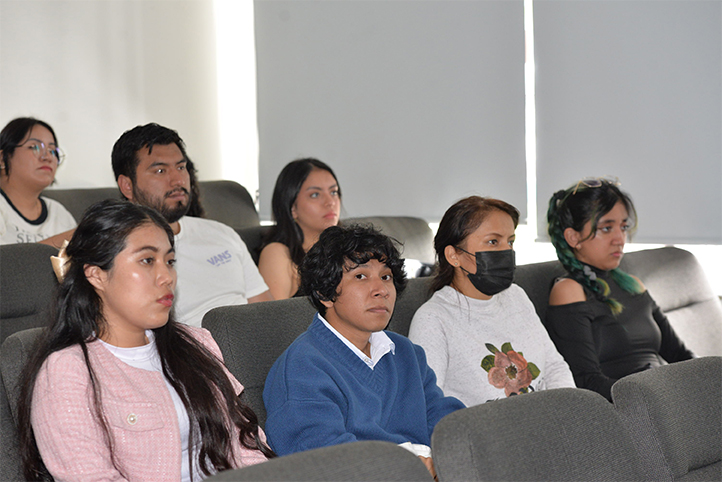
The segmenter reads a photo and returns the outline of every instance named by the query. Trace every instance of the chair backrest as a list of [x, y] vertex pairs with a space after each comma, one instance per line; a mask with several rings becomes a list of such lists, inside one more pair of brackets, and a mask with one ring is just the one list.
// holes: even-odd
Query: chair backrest
[[349, 224], [353, 223], [370, 224], [385, 234], [397, 240], [403, 244], [402, 253], [402, 257], [406, 258], [419, 260], [423, 263], [433, 265], [435, 261], [435, 253], [433, 245], [433, 239], [434, 235], [428, 224], [424, 219], [416, 217], [400, 216], [371, 216], [369, 217], [359, 217], [343, 219], [342, 222]]
[[[225, 364], [231, 372], [244, 386], [244, 399], [257, 415], [261, 426], [265, 427], [266, 413], [262, 396], [266, 377], [276, 360], [294, 340], [308, 328], [316, 311], [307, 298], [292, 298], [292, 299], [242, 305], [221, 307], [211, 310], [204, 316], [202, 325], [211, 332], [223, 353]], [[428, 297], [428, 278], [410, 279], [406, 289], [398, 299], [388, 329], [406, 336], [414, 313]]]
[[4, 245], [0, 246], [0, 343], [13, 333], [30, 328], [47, 325], [48, 312], [57, 284], [57, 280], [53, 271], [50, 256], [57, 255], [57, 249], [47, 245], [32, 243], [24, 244]]
[[239, 229], [236, 230], [239, 235], [247, 247], [255, 264], [258, 265], [260, 255], [260, 251], [266, 236], [272, 227], [273, 226], [262, 226], [252, 226]]
[[561, 264], [557, 261], [550, 261], [548, 262], [536, 263], [517, 266], [514, 278], [514, 282], [523, 288], [534, 305], [540, 320], [544, 321], [548, 307], [549, 294], [554, 280], [559, 277], [563, 276], [566, 272]]
[[612, 396], [616, 409], [633, 435], [633, 440], [646, 463], [649, 480], [722, 480], [722, 357], [704, 357], [659, 367], [622, 378], [612, 386]]
[[274, 362], [293, 341], [308, 328], [316, 311], [307, 298], [292, 298], [292, 299], [215, 308], [204, 315], [202, 326], [210, 331], [221, 350], [227, 368], [244, 386], [243, 399], [254, 411], [258, 417], [261, 427], [265, 426], [266, 412], [262, 397], [266, 377]]
[[[199, 186], [201, 201], [206, 213], [207, 218], [221, 222], [235, 229], [239, 229], [260, 224], [259, 217], [252, 197], [244, 187], [234, 181], [224, 180], [200, 181]], [[43, 192], [44, 196], [57, 200], [79, 221], [87, 208], [96, 202], [108, 199], [120, 199], [121, 195], [117, 187], [106, 187], [106, 188], [50, 189]]]
[[201, 201], [208, 219], [215, 220], [227, 225], [236, 230], [248, 227], [260, 225], [259, 217], [252, 197], [244, 187], [236, 182], [228, 180], [218, 180], [214, 181], [199, 181]]
[[[637, 251], [625, 255], [621, 264], [622, 269], [638, 277], [642, 280], [652, 296], [668, 317], [677, 334], [693, 352], [699, 356], [722, 355], [722, 303], [712, 289], [697, 259], [687, 251], [672, 246], [656, 249]], [[564, 275], [565, 271], [558, 261], [517, 266], [515, 282], [523, 288], [533, 303], [541, 320], [544, 322], [548, 305], [548, 297], [553, 281], [557, 278]]]
[[435, 467], [441, 481], [493, 481], [504, 480], [527, 481], [579, 481], [642, 480], [642, 471], [639, 458], [630, 437], [613, 407], [606, 399], [591, 391], [563, 387], [494, 401], [452, 413], [438, 423], [432, 436], [432, 445]]
[[621, 267], [626, 271], [639, 277], [644, 283], [650, 294], [665, 313], [680, 339], [698, 356], [722, 356], [722, 303], [710, 285], [700, 264], [693, 254], [685, 250], [673, 247], [666, 247], [657, 249], [637, 251], [624, 256]]
[[[348, 224], [354, 223], [371, 224], [377, 229], [390, 236], [402, 243], [402, 258], [415, 259], [427, 264], [434, 264], [433, 234], [426, 221], [420, 218], [401, 216], [378, 216], [376, 217], [360, 217], [343, 219], [342, 222]], [[250, 252], [257, 265], [263, 240], [272, 226], [248, 226], [237, 230]]]
[[2, 444], [0, 444], [0, 480], [5, 481], [23, 481], [18, 439], [17, 427], [12, 416], [4, 381], [0, 375], [0, 433], [2, 433]]
[[389, 322], [387, 329], [404, 336], [408, 336], [410, 325], [414, 315], [418, 308], [428, 300], [431, 295], [430, 289], [432, 278], [415, 278], [408, 280], [406, 289], [397, 299], [393, 314]]
[[378, 480], [389, 481], [433, 481], [432, 477], [418, 457], [395, 444], [378, 441], [361, 441], [311, 450], [273, 459], [267, 462], [240, 469], [220, 473], [207, 479], [208, 482], [283, 481], [304, 481], [313, 482], [334, 481], [357, 481], [361, 482]]
[[20, 375], [28, 359], [32, 349], [42, 330], [40, 327], [16, 332], [8, 337], [0, 347], [0, 378], [2, 382], [0, 398], [0, 425], [2, 436], [2, 444], [0, 466], [0, 480], [22, 480], [21, 471], [21, 461], [19, 453], [19, 444], [17, 432], [17, 405], [20, 388]]
[[43, 192], [42, 195], [60, 202], [73, 216], [78, 223], [81, 220], [86, 209], [91, 205], [97, 202], [107, 199], [122, 199], [121, 195], [117, 187], [105, 187], [103, 188], [85, 188], [63, 189], [48, 189]]

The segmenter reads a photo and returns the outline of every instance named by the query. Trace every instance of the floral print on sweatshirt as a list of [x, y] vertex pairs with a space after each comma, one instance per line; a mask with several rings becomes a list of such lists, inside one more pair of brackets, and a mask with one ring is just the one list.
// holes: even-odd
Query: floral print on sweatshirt
[[481, 367], [488, 372], [488, 380], [490, 384], [499, 389], [503, 389], [507, 397], [532, 391], [531, 382], [539, 376], [540, 371], [536, 365], [527, 361], [521, 352], [514, 351], [510, 342], [502, 344], [501, 351], [492, 344], [487, 343], [486, 347], [493, 354], [485, 356], [481, 362]]

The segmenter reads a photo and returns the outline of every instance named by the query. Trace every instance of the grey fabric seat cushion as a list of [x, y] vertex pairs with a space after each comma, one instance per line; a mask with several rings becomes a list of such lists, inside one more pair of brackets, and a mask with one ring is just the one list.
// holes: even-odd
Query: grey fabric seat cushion
[[523, 288], [534, 305], [540, 320], [544, 322], [548, 305], [549, 294], [554, 280], [564, 275], [566, 272], [559, 261], [551, 261], [549, 262], [537, 263], [518, 266], [515, 273], [514, 282]]
[[58, 250], [51, 246], [33, 243], [24, 244], [4, 245], [0, 246], [0, 322], [0, 343], [12, 333], [34, 327], [44, 326], [47, 322], [49, 306], [57, 284], [57, 280], [51, 266], [50, 256], [56, 255]]
[[285, 300], [216, 308], [207, 313], [203, 319], [202, 326], [210, 331], [222, 352], [226, 366], [244, 387], [243, 401], [251, 407], [258, 417], [261, 427], [265, 426], [266, 412], [262, 396], [266, 377], [274, 362], [295, 339], [308, 328], [316, 311], [310, 302], [305, 298], [293, 298]]
[[19, 453], [18, 436], [16, 425], [12, 417], [11, 411], [6, 391], [4, 380], [0, 376], [0, 424], [2, 436], [2, 444], [0, 444], [0, 480], [5, 481], [18, 481], [23, 480], [21, 468], [21, 458]]
[[220, 473], [206, 480], [210, 482], [235, 481], [359, 481], [432, 481], [433, 479], [421, 461], [408, 451], [392, 443], [377, 441], [361, 441], [302, 452], [274, 459], [264, 463], [240, 469]]
[[645, 284], [650, 294], [665, 313], [680, 339], [698, 356], [722, 355], [722, 303], [711, 287], [707, 280], [703, 269], [694, 255], [687, 251], [672, 246], [658, 249], [640, 251], [628, 254], [623, 259], [622, 268], [640, 278]]
[[654, 480], [722, 480], [722, 357], [705, 357], [676, 363], [634, 374], [619, 380], [612, 386], [612, 395], [615, 407], [627, 426], [634, 435], [634, 440], [641, 455], [647, 462], [648, 477]]
[[[341, 223], [348, 224], [356, 223], [365, 224], [371, 224], [385, 234], [394, 238], [403, 244], [401, 251], [404, 258], [416, 259], [427, 264], [433, 264], [435, 256], [433, 245], [433, 234], [426, 221], [420, 218], [401, 216], [378, 216], [374, 217], [344, 218]], [[257, 265], [261, 247], [272, 226], [250, 226], [236, 230], [246, 244]]]
[[[236, 182], [227, 180], [216, 180], [214, 181], [200, 181], [198, 184], [200, 192], [201, 202], [206, 212], [206, 217], [223, 223], [235, 229], [239, 229], [251, 226], [258, 226], [260, 222], [253, 199], [246, 189]], [[79, 223], [85, 210], [94, 203], [107, 199], [123, 199], [117, 187], [108, 187], [106, 188], [69, 189], [49, 189], [43, 192], [44, 196], [54, 199], [63, 204]]]
[[403, 258], [415, 259], [427, 264], [433, 264], [435, 261], [435, 254], [433, 242], [433, 233], [426, 221], [418, 217], [400, 216], [373, 216], [367, 217], [348, 218], [341, 221], [345, 224], [357, 223], [364, 224], [371, 224], [377, 229], [389, 236], [401, 242], [403, 246], [401, 250], [401, 254]]
[[13, 419], [17, 422], [17, 402], [20, 391], [20, 379], [21, 373], [33, 349], [38, 338], [42, 332], [42, 328], [34, 328], [15, 333], [6, 339], [0, 348], [0, 372], [2, 376], [9, 402]]
[[19, 385], [21, 373], [27, 361], [35, 343], [42, 330], [39, 327], [15, 333], [6, 339], [0, 348], [0, 376], [2, 382], [0, 400], [0, 427], [2, 435], [2, 447], [0, 451], [0, 480], [7, 481], [22, 480], [21, 473], [21, 461], [19, 451], [19, 443], [17, 431], [17, 405], [20, 389]]
[[568, 388], [537, 392], [489, 402], [450, 414], [436, 426], [432, 439], [435, 465], [440, 481], [496, 481], [503, 480], [526, 481], [583, 481], [642, 480], [642, 471], [636, 450], [613, 407], [606, 399], [591, 391]]

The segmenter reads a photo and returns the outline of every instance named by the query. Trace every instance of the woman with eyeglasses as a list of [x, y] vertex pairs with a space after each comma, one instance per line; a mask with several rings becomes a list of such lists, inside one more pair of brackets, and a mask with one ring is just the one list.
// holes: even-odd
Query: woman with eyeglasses
[[520, 212], [515, 207], [498, 199], [471, 196], [457, 202], [448, 209], [441, 220], [434, 242], [438, 260], [437, 269], [431, 288], [434, 292], [430, 299], [417, 310], [410, 325], [409, 339], [425, 349], [429, 365], [435, 372], [438, 384], [447, 396], [454, 396], [468, 406], [545, 389], [575, 387], [569, 368], [551, 341], [538, 316], [532, 303], [522, 288], [513, 283], [515, 260], [513, 245]]
[[54, 182], [57, 168], [65, 156], [59, 147], [54, 131], [50, 125], [38, 119], [24, 117], [11, 120], [0, 132], [0, 244], [7, 244], [41, 242], [59, 246], [63, 239], [70, 238], [68, 231], [76, 227], [76, 222], [72, 215], [58, 202], [41, 196], [42, 191]]
[[559, 260], [568, 273], [555, 281], [551, 289], [546, 320], [546, 326], [552, 339], [572, 370], [577, 386], [598, 392], [611, 401], [611, 387], [616, 380], [630, 374], [665, 364], [692, 358], [692, 354], [677, 336], [664, 314], [651, 297], [640, 280], [619, 268], [628, 234], [635, 225], [636, 213], [631, 198], [618, 187], [618, 181], [611, 179], [585, 179], [567, 189], [556, 192], [550, 200], [547, 214], [549, 235]]

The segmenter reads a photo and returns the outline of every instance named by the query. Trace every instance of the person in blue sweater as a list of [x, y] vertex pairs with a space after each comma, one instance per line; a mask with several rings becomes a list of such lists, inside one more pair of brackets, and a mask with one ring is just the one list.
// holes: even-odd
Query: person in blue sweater
[[430, 437], [435, 426], [445, 415], [465, 407], [458, 399], [445, 396], [437, 384], [434, 372], [427, 364], [423, 349], [397, 333], [384, 331], [391, 317], [397, 295], [405, 288], [406, 278], [399, 252], [393, 240], [370, 227], [358, 226], [336, 226], [327, 228], [305, 257], [300, 270], [301, 286], [318, 310], [308, 330], [298, 337], [275, 363], [268, 374], [263, 395], [267, 413], [265, 429], [272, 449], [280, 455], [359, 440], [380, 440], [396, 443], [418, 455], [435, 476], [430, 450]]

